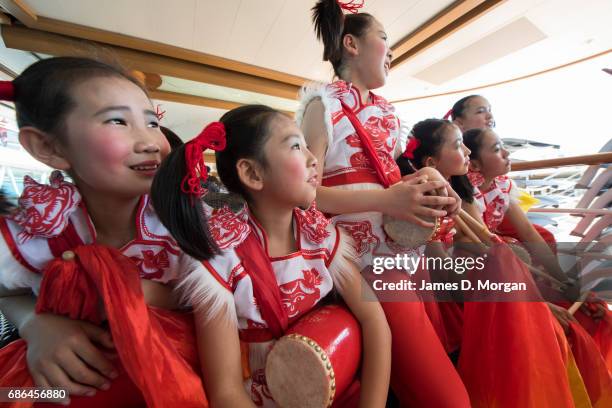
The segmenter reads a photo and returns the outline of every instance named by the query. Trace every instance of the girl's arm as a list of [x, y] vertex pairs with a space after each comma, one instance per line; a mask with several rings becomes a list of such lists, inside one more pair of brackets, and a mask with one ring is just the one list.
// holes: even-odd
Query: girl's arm
[[35, 314], [36, 298], [32, 295], [16, 295], [18, 296], [0, 297], [0, 308], [5, 316], [17, 327], [20, 335], [27, 343], [27, 360], [29, 370], [37, 386], [66, 388], [71, 395], [94, 395], [97, 389], [107, 389], [110, 385], [110, 379], [115, 378], [117, 374], [111, 362], [102, 352], [99, 345], [112, 350], [114, 346], [109, 332], [90, 323], [47, 313]]
[[241, 408], [245, 407], [254, 408], [255, 406], [246, 392], [243, 384], [240, 343], [237, 329], [222, 313], [208, 320], [206, 314], [201, 309], [197, 309], [195, 313], [198, 348], [201, 362], [204, 384], [208, 399], [212, 408]]
[[[378, 302], [364, 300], [362, 296], [362, 285], [368, 285], [362, 278], [353, 264], [349, 263], [354, 270], [337, 288], [349, 308], [360, 324], [362, 332], [364, 348], [361, 387], [360, 408], [366, 408], [385, 407], [389, 387], [391, 364], [391, 332], [381, 306]], [[367, 296], [376, 296], [370, 292]], [[369, 290], [369, 286], [364, 289]]]
[[[320, 186], [317, 190], [317, 205], [320, 211], [335, 214], [340, 214], [373, 211], [381, 212], [392, 216], [410, 221], [420, 225], [432, 227], [434, 225], [424, 220], [419, 216], [437, 217], [446, 215], [446, 211], [432, 209], [426, 206], [437, 207], [452, 206], [456, 204], [456, 200], [451, 197], [428, 196], [427, 193], [446, 187], [447, 183], [440, 181], [429, 181], [422, 183], [425, 178], [413, 177], [406, 182], [398, 183], [385, 190], [360, 190], [356, 191], [344, 190]], [[323, 104], [320, 99], [315, 99], [307, 105], [303, 118], [302, 127], [309, 149], [317, 159], [318, 163], [317, 169], [320, 181], [321, 180], [328, 143], [327, 133], [324, 117], [325, 113]]]
[[169, 310], [174, 310], [179, 308], [179, 301], [175, 292], [170, 284], [164, 284], [147, 279], [141, 279], [141, 284], [146, 304], [152, 306]]
[[537, 261], [541, 263], [552, 276], [562, 282], [566, 282], [568, 278], [561, 268], [555, 255], [548, 245], [532, 225], [525, 214], [517, 203], [511, 202], [509, 208], [504, 217], [509, 217], [510, 221], [516, 230], [521, 242], [526, 246], [536, 259]]

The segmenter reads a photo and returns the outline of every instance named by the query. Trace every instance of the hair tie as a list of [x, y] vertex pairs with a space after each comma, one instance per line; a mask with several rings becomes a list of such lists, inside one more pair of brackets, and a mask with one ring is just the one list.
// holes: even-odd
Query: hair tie
[[15, 101], [14, 90], [14, 85], [12, 81], [0, 81], [0, 100], [13, 102]]
[[444, 120], [448, 120], [451, 116], [453, 112], [453, 111], [452, 107], [443, 117]]
[[412, 160], [414, 159], [414, 153], [416, 149], [420, 146], [421, 142], [415, 137], [413, 136], [409, 138], [409, 141], [404, 152], [402, 156]]
[[341, 9], [345, 10], [353, 14], [357, 14], [362, 7], [364, 6], [364, 1], [366, 0], [355, 0], [343, 1], [337, 0], [337, 3]]
[[205, 193], [206, 189], [200, 184], [206, 181], [208, 176], [203, 153], [208, 149], [216, 151], [221, 151], [225, 149], [226, 145], [226, 133], [224, 124], [220, 122], [212, 122], [204, 128], [202, 132], [192, 140], [185, 145], [185, 150], [186, 174], [181, 183], [181, 191], [187, 194], [194, 195], [198, 197]]

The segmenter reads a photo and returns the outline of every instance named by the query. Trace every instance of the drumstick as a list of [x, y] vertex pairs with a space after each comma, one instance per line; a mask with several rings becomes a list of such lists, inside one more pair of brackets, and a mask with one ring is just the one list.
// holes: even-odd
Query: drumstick
[[471, 229], [459, 215], [455, 220], [456, 224], [458, 225], [460, 229], [467, 237], [469, 239], [475, 243], [482, 243], [482, 242], [479, 238]]
[[467, 223], [473, 228], [474, 228], [476, 233], [478, 234], [482, 241], [490, 245], [494, 242], [491, 237], [491, 233], [485, 225], [478, 220], [472, 217], [469, 213], [462, 209], [461, 208], [459, 216]]
[[577, 310], [583, 305], [589, 293], [587, 292], [586, 292], [582, 294], [581, 295], [577, 301], [572, 304], [568, 310], [568, 312], [572, 315], [574, 315]]

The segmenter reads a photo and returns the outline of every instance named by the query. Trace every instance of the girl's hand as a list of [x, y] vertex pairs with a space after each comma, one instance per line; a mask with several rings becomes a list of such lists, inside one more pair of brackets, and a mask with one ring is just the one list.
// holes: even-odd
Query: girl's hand
[[436, 190], [434, 195], [445, 197], [453, 197], [456, 201], [451, 205], [445, 206], [440, 209], [447, 211], [448, 216], [454, 216], [458, 214], [461, 207], [461, 200], [458, 194], [454, 191], [449, 183], [444, 178], [435, 168], [429, 167], [425, 167], [418, 170], [415, 174], [418, 176], [426, 176], [428, 181], [440, 181], [445, 183], [445, 187], [440, 189]]
[[427, 177], [423, 176], [416, 176], [397, 183], [385, 190], [385, 201], [380, 203], [381, 206], [380, 211], [396, 218], [409, 221], [421, 226], [433, 228], [435, 224], [423, 218], [428, 218], [443, 217], [447, 215], [447, 211], [438, 208], [451, 207], [457, 205], [456, 199], [452, 197], [436, 195], [429, 195], [431, 192], [435, 194], [437, 190], [445, 189], [448, 184], [444, 181], [427, 181]]
[[597, 297], [594, 293], [590, 292], [587, 297], [585, 301], [581, 306], [580, 310], [588, 316], [595, 320], [599, 320], [603, 318], [608, 311], [607, 304]]
[[554, 316], [561, 325], [567, 334], [569, 330], [569, 324], [571, 321], [576, 322], [576, 319], [570, 314], [568, 310], [562, 307], [555, 305], [551, 303], [547, 302], [549, 308]]
[[20, 334], [27, 343], [27, 360], [29, 370], [37, 386], [44, 387], [61, 387], [67, 389], [68, 394], [90, 396], [95, 394], [96, 388], [104, 390], [110, 388], [110, 380], [116, 377], [117, 373], [109, 359], [104, 354], [99, 345], [108, 349], [114, 348], [110, 332], [90, 323], [51, 314], [37, 314], [22, 326]]

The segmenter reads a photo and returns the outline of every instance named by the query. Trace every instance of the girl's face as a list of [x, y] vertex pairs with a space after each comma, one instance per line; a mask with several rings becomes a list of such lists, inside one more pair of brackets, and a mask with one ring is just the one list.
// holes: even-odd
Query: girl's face
[[269, 130], [270, 134], [264, 146], [264, 153], [267, 164], [263, 170], [263, 184], [262, 193], [271, 198], [278, 203], [286, 203], [289, 208], [297, 207], [306, 208], [315, 200], [318, 181], [316, 166], [317, 162], [315, 157], [307, 148], [303, 134], [294, 121], [283, 115], [278, 114], [271, 121]]
[[428, 161], [434, 167], [447, 179], [453, 176], [463, 175], [467, 174], [470, 160], [469, 159], [470, 150], [463, 144], [462, 134], [458, 127], [454, 125], [445, 125], [443, 136], [443, 142], [436, 157], [427, 159], [426, 165]]
[[158, 122], [149, 99], [140, 88], [126, 79], [114, 77], [101, 77], [91, 79], [75, 86], [71, 93], [76, 106], [66, 117], [64, 139], [58, 148], [69, 165], [71, 175], [80, 188], [125, 198], [133, 198], [149, 192], [154, 175], [162, 160], [169, 152], [169, 144], [159, 128]]
[[491, 128], [495, 127], [495, 122], [491, 110], [491, 106], [487, 100], [479, 95], [468, 100], [462, 116], [455, 119], [455, 122], [460, 128], [464, 132], [471, 129], [478, 129]]
[[354, 65], [351, 69], [357, 73], [364, 84], [369, 89], [376, 89], [384, 86], [390, 68], [391, 60], [391, 51], [387, 42], [387, 36], [381, 23], [374, 19], [368, 29], [361, 37], [356, 39], [358, 50], [358, 54], [353, 61]]
[[506, 174], [511, 170], [511, 162], [509, 158], [509, 152], [504, 148], [501, 140], [497, 134], [491, 130], [486, 130], [482, 136], [482, 138], [478, 154], [479, 158], [472, 161], [470, 165], [471, 169], [480, 172], [487, 178], [491, 178]]

